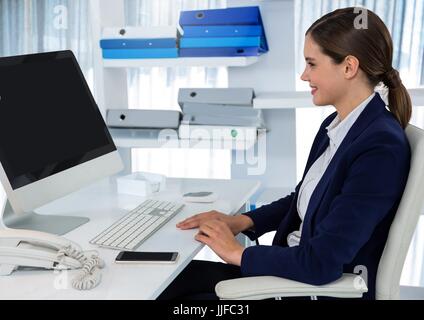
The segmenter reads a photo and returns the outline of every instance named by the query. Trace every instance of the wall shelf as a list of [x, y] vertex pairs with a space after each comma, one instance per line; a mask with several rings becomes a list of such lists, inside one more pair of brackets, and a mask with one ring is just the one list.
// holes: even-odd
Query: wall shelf
[[181, 57], [179, 58], [151, 59], [103, 59], [103, 67], [108, 68], [129, 68], [152, 67], [186, 67], [190, 66], [215, 67], [242, 67], [251, 65], [255, 63], [259, 60], [259, 57]]
[[253, 102], [254, 108], [261, 109], [288, 109], [306, 107], [313, 107], [312, 98], [310, 91], [289, 91], [285, 92], [270, 92], [258, 93], [255, 98]]
[[[305, 108], [315, 107], [312, 101], [312, 96], [310, 91], [282, 91], [280, 92], [265, 92], [256, 94], [256, 97], [253, 104], [254, 108], [261, 109], [282, 109]], [[410, 94], [413, 106], [424, 106], [424, 88], [412, 88], [408, 90]], [[379, 90], [378, 91], [383, 97], [383, 91]]]
[[[179, 139], [176, 129], [167, 129], [163, 131], [157, 130], [133, 129], [116, 129], [110, 128], [109, 131], [117, 147], [122, 148], [179, 148], [202, 149], [216, 149], [239, 150], [247, 150], [253, 147], [257, 141], [257, 139], [251, 140], [209, 140], [187, 139]], [[260, 137], [263, 133], [259, 133]]]

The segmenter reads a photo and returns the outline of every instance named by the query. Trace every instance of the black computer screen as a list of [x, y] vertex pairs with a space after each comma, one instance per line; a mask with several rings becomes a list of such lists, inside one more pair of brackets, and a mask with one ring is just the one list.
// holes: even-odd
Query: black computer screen
[[71, 51], [62, 51], [49, 53], [12, 57], [0, 58], [0, 161], [13, 189], [16, 189], [82, 163], [116, 150], [115, 146], [76, 60]]

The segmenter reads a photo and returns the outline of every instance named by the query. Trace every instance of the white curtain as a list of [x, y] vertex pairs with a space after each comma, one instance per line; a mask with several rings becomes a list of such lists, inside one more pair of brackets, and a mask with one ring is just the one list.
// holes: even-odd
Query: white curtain
[[0, 56], [5, 56], [61, 50], [72, 50], [77, 58], [79, 63], [91, 88], [93, 81], [93, 60], [91, 34], [89, 19], [89, 2], [84, 0], [0, 0]]
[[[321, 16], [338, 8], [353, 6], [361, 6], [372, 10], [384, 21], [392, 35], [394, 46], [394, 52], [393, 67], [400, 71], [402, 80], [408, 88], [424, 87], [424, 0], [313, 0], [296, 0], [295, 24], [296, 22], [296, 62], [297, 90], [309, 90], [308, 85], [300, 80], [300, 76], [305, 66], [303, 54], [304, 34], [310, 25]], [[320, 108], [314, 109], [296, 109], [297, 127], [297, 173], [299, 180], [303, 171], [311, 144], [320, 124], [327, 115], [334, 112], [334, 108]], [[401, 281], [402, 285], [424, 286], [424, 230], [423, 219], [420, 219], [403, 270]], [[424, 127], [424, 106], [416, 106], [413, 110], [412, 123], [420, 127]], [[307, 128], [311, 130], [301, 130]]]

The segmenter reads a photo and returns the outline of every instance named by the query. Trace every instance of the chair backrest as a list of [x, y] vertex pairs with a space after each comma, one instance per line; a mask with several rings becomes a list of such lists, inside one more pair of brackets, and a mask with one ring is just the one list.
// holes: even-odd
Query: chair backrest
[[400, 279], [403, 267], [410, 244], [420, 215], [424, 207], [424, 197], [423, 193], [424, 187], [424, 130], [418, 128], [412, 125], [408, 125], [405, 131], [411, 148], [411, 161], [409, 174], [406, 186], [396, 214], [390, 228], [386, 245], [379, 263], [376, 282], [376, 299], [380, 300], [395, 299], [399, 299]]

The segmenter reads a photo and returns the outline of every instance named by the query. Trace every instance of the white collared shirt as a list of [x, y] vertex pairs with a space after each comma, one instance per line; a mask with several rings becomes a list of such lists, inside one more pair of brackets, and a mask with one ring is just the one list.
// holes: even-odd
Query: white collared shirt
[[376, 93], [373, 93], [348, 114], [346, 118], [341, 121], [339, 115], [336, 116], [329, 126], [326, 127], [329, 140], [329, 145], [325, 151], [313, 164], [308, 171], [300, 187], [297, 204], [297, 210], [302, 222], [299, 229], [289, 234], [287, 238], [287, 242], [290, 247], [298, 245], [300, 241], [302, 228], [304, 219], [311, 196], [327, 168], [331, 160], [347, 134], [359, 116]]

